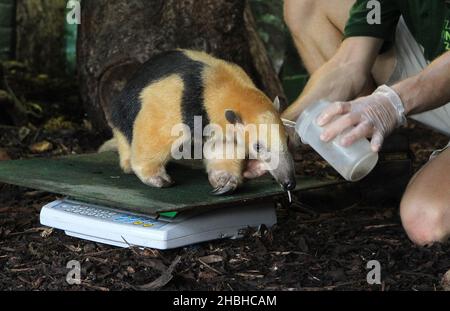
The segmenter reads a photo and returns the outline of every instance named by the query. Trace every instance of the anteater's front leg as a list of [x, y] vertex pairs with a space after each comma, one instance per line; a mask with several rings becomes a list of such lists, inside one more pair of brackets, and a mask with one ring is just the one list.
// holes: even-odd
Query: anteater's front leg
[[238, 186], [242, 183], [242, 178], [243, 160], [235, 160], [207, 160], [205, 161], [210, 183], [214, 189], [212, 194], [217, 195], [221, 195], [231, 193], [235, 191]]

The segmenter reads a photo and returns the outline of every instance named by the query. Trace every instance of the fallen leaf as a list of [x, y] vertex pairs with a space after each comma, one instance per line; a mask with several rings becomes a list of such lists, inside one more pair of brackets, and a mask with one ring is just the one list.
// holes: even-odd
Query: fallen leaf
[[198, 276], [199, 279], [206, 280], [210, 280], [216, 278], [218, 276], [217, 273], [207, 270], [209, 271], [201, 271]]
[[110, 290], [109, 288], [97, 286], [91, 284], [87, 282], [82, 282], [81, 285], [94, 290], [104, 292], [109, 292]]
[[40, 233], [41, 237], [45, 239], [46, 238], [47, 238], [53, 233], [54, 229], [52, 228], [46, 228], [48, 229], [44, 229], [41, 233], [41, 235]]
[[181, 256], [177, 256], [170, 266], [159, 278], [152, 282], [148, 284], [136, 287], [140, 290], [145, 290], [143, 291], [150, 290], [157, 290], [162, 288], [168, 284], [173, 278], [173, 272], [176, 267], [181, 260]]
[[216, 255], [211, 255], [207, 256], [199, 258], [199, 260], [207, 264], [209, 264], [218, 263], [223, 261], [223, 257]]
[[236, 273], [236, 275], [247, 279], [257, 279], [264, 278], [264, 275], [260, 274], [246, 273]]
[[9, 155], [6, 150], [2, 149], [0, 149], [0, 161], [4, 161], [11, 160], [10, 156]]
[[53, 146], [50, 142], [46, 141], [41, 141], [43, 142], [36, 143], [31, 146], [30, 145], [30, 150], [34, 153], [43, 153], [51, 150], [52, 148], [53, 150]]
[[19, 130], [18, 134], [20, 141], [23, 141], [31, 132], [31, 130], [27, 127], [21, 127]]
[[77, 253], [78, 253], [82, 251], [82, 248], [79, 246], [75, 247], [77, 246], [69, 245], [63, 245], [71, 251]]
[[27, 104], [31, 110], [32, 109], [35, 113], [39, 114], [42, 114], [43, 110], [42, 106], [40, 104], [31, 102], [28, 102]]
[[44, 128], [46, 131], [53, 132], [58, 132], [62, 130], [72, 130], [76, 127], [75, 124], [70, 121], [68, 121], [63, 117], [55, 117], [57, 118], [53, 118], [46, 122], [45, 126], [44, 124]]

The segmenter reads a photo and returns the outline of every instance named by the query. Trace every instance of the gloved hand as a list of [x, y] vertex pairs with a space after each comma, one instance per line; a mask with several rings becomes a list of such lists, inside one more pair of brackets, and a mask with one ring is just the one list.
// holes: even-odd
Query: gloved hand
[[340, 143], [344, 146], [349, 146], [360, 139], [368, 137], [372, 137], [371, 144], [373, 152], [377, 152], [380, 150], [385, 138], [397, 128], [406, 124], [405, 110], [401, 99], [397, 93], [390, 87], [383, 85], [376, 90], [371, 96], [364, 97], [348, 102], [336, 102], [322, 112], [317, 121], [318, 125], [325, 128], [320, 138], [326, 142], [330, 142], [349, 128], [349, 132], [344, 134]]

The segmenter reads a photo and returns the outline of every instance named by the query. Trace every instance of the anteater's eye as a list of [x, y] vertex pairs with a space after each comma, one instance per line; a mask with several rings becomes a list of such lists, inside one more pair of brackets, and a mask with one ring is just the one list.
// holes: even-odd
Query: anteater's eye
[[258, 143], [254, 145], [254, 150], [258, 153], [259, 153], [264, 150], [264, 147], [259, 143]]

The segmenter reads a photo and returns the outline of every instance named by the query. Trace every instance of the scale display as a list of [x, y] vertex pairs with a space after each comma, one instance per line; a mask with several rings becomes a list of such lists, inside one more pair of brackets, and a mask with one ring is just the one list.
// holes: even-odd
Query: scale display
[[68, 200], [58, 200], [43, 207], [40, 216], [40, 220], [42, 225], [62, 230], [69, 236], [120, 247], [143, 247], [159, 249], [171, 249], [213, 240], [227, 238], [235, 239], [242, 236], [242, 230], [252, 227], [256, 228], [263, 224], [271, 228], [277, 221], [275, 208], [273, 204], [262, 204], [245, 207], [227, 207], [199, 214], [194, 212], [175, 214], [163, 214], [157, 217], [135, 214], [105, 207]]

